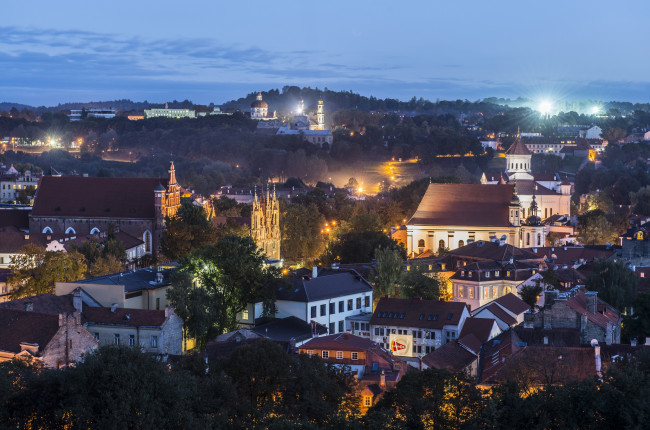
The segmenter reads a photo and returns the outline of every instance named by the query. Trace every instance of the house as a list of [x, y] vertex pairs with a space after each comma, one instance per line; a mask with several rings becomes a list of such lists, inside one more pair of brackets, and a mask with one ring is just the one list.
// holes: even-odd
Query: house
[[452, 285], [452, 300], [465, 303], [472, 309], [477, 309], [494, 300], [511, 293], [517, 293], [520, 286], [536, 275], [540, 268], [540, 263], [513, 262], [485, 261], [475, 262], [462, 267], [450, 278]]
[[346, 333], [337, 334], [314, 338], [302, 345], [299, 349], [299, 353], [319, 357], [326, 362], [340, 367], [347, 366], [355, 373], [361, 389], [362, 401], [362, 410], [372, 406], [384, 392], [395, 387], [407, 370], [407, 365], [403, 360], [391, 354], [375, 342]]
[[[462, 340], [459, 339], [448, 343], [433, 351], [426, 355], [422, 359], [422, 366], [424, 369], [431, 368], [442, 370], [446, 370], [453, 373], [460, 372], [467, 372], [468, 375], [475, 377], [477, 373], [479, 353], [476, 349], [476, 344], [469, 345], [468, 339]], [[480, 344], [478, 348], [480, 352]]]
[[261, 323], [250, 329], [251, 332], [268, 339], [278, 342], [283, 342], [289, 344], [292, 348], [300, 346], [314, 337], [327, 334], [327, 327], [316, 323], [308, 323], [301, 319], [294, 316], [283, 318], [276, 318]]
[[646, 222], [642, 224], [634, 226], [626, 231], [627, 232], [619, 237], [619, 238], [622, 249], [621, 255], [625, 258], [633, 261], [637, 264], [639, 263], [642, 265], [650, 263], [650, 223]]
[[10, 292], [8, 284], [8, 280], [10, 276], [11, 272], [9, 269], [0, 269], [0, 303], [4, 302], [9, 300], [9, 294]]
[[56, 294], [60, 296], [69, 294], [79, 286], [99, 302], [100, 306], [110, 307], [116, 304], [118, 308], [153, 310], [163, 310], [169, 305], [166, 294], [171, 285], [169, 276], [176, 268], [169, 266], [161, 266], [153, 268], [146, 268], [71, 282], [57, 282], [55, 288]]
[[0, 362], [11, 360], [15, 358], [33, 358], [42, 362], [45, 367], [52, 368], [58, 368], [67, 366], [81, 360], [83, 355], [97, 348], [99, 342], [83, 327], [79, 312], [49, 314], [30, 311], [11, 309], [0, 307]]
[[[127, 262], [132, 263], [141, 258], [145, 255], [145, 242], [139, 238], [131, 236], [125, 232], [117, 231], [112, 236], [107, 232], [102, 232], [80, 236], [78, 234], [75, 239], [72, 239], [64, 243], [64, 247], [68, 251], [82, 246], [84, 242], [94, 241], [103, 245], [112, 237], [123, 245], [125, 250], [125, 257]], [[129, 265], [134, 268], [134, 264]]]
[[471, 314], [473, 318], [490, 318], [494, 319], [501, 330], [506, 330], [510, 327], [516, 326], [524, 321], [524, 314], [531, 309], [526, 303], [513, 293], [509, 293], [483, 305], [473, 310]]
[[598, 246], [593, 246], [566, 245], [562, 246], [540, 247], [532, 247], [530, 251], [545, 261], [548, 265], [559, 266], [564, 266], [576, 268], [583, 264], [591, 262], [597, 259], [610, 259], [614, 257], [615, 253], [615, 249]]
[[315, 268], [310, 275], [291, 276], [288, 280], [290, 285], [279, 288], [276, 298], [277, 318], [294, 316], [310, 323], [314, 322], [325, 326], [330, 334], [346, 332], [346, 317], [372, 311], [373, 295], [373, 288], [367, 281], [356, 272], [341, 270], [340, 272], [320, 275]]
[[0, 309], [6, 309], [22, 311], [30, 311], [50, 315], [79, 315], [80, 322], [91, 335], [101, 344], [109, 344], [133, 346], [139, 345], [144, 351], [161, 356], [168, 354], [180, 355], [183, 351], [183, 322], [170, 307], [160, 310], [126, 309], [115, 306], [104, 307], [81, 287], [77, 286], [73, 291], [64, 295], [56, 295], [49, 293], [6, 302], [0, 304]]
[[416, 357], [428, 353], [450, 341], [457, 339], [465, 321], [470, 316], [468, 307], [464, 303], [439, 301], [435, 300], [388, 298], [387, 296], [380, 299], [370, 321], [371, 339], [397, 355], [408, 357]]
[[74, 234], [65, 234], [37, 233], [33, 234], [20, 231], [15, 227], [0, 227], [0, 268], [8, 268], [11, 263], [12, 257], [20, 253], [23, 248], [27, 245], [36, 245], [43, 248], [47, 251], [65, 251], [64, 243], [76, 237]]
[[622, 317], [619, 311], [597, 297], [597, 291], [586, 291], [582, 288], [579, 289], [565, 293], [553, 292], [547, 292], [547, 301], [543, 308], [536, 313], [526, 313], [524, 319], [524, 327], [531, 328], [538, 328], [542, 327], [549, 330], [557, 328], [569, 328], [580, 329], [581, 344], [587, 344], [593, 339], [607, 345], [620, 343]]

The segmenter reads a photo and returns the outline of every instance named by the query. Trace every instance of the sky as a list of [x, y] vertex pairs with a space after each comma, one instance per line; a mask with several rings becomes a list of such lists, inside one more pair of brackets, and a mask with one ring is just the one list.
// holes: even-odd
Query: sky
[[158, 0], [67, 1], [32, 0], [0, 3], [0, 101], [37, 105], [122, 99], [155, 102], [189, 99], [196, 103], [218, 104], [259, 91], [293, 85], [353, 91], [368, 96], [406, 100], [414, 96], [432, 100], [478, 99], [488, 97], [570, 100], [587, 99], [650, 102], [650, 58], [647, 54], [650, 1], [552, 0], [532, 1], [393, 1], [373, 0], [286, 1]]

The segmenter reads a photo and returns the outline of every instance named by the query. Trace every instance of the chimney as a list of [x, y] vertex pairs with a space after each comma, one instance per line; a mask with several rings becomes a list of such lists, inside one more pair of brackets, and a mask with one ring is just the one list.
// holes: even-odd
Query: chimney
[[587, 311], [593, 314], [597, 313], [597, 293], [594, 291], [589, 291], [585, 293], [585, 306]]
[[384, 370], [382, 370], [380, 376], [380, 384], [379, 384], [381, 388], [385, 388], [386, 384], [386, 382]]
[[313, 266], [312, 273], [312, 278], [317, 278], [318, 274], [318, 268], [317, 266]]
[[30, 302], [24, 302], [23, 309], [24, 307], [24, 311], [29, 312], [33, 312], [33, 302], [29, 301]]
[[598, 343], [598, 340], [594, 339], [590, 341], [591, 345], [594, 349], [594, 353], [595, 365], [596, 371], [600, 381], [601, 379], [602, 381], [601, 364], [600, 347]]
[[118, 308], [118, 304], [117, 303], [113, 303], [111, 306], [111, 312], [114, 313], [115, 313], [116, 309]]
[[77, 312], [82, 312], [82, 306], [81, 288], [79, 287], [74, 290], [73, 295], [73, 306]]

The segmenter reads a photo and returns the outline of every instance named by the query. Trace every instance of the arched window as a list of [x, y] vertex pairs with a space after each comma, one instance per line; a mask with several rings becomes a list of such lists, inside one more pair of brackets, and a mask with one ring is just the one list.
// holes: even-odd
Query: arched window
[[100, 232], [99, 228], [95, 227], [91, 229], [90, 233], [91, 235], [100, 233]]
[[526, 233], [526, 245], [529, 246], [530, 244], [530, 233]]
[[52, 229], [48, 226], [46, 226], [42, 231], [43, 234], [51, 234], [53, 233]]
[[152, 238], [151, 234], [149, 231], [145, 231], [143, 235], [143, 239], [145, 248], [145, 252], [150, 253], [152, 249], [152, 242], [151, 244]]
[[76, 232], [72, 227], [68, 227], [65, 232], [65, 234], [76, 234]]
[[420, 248], [424, 248], [425, 246], [425, 241], [424, 239], [420, 239], [418, 242], [418, 247]]
[[444, 240], [440, 240], [439, 243], [439, 249], [445, 249], [445, 242]]
[[537, 236], [537, 246], [542, 246], [541, 239], [541, 233], [538, 233]]
[[512, 291], [511, 287], [506, 286], [505, 288], [504, 286], [504, 295], [506, 295], [512, 292]]
[[458, 245], [458, 247], [463, 247], [465, 243], [464, 242], [463, 240], [459, 240]]

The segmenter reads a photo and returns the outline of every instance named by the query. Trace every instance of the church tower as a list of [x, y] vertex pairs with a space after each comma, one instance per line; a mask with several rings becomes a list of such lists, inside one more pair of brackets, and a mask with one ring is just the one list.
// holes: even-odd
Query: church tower
[[255, 242], [260, 250], [271, 260], [280, 260], [280, 242], [281, 240], [279, 218], [279, 203], [277, 199], [274, 186], [272, 195], [268, 186], [265, 195], [263, 188], [259, 200], [256, 191], [255, 192], [251, 216], [251, 237]]
[[537, 205], [535, 193], [533, 192], [532, 200], [529, 209], [529, 215], [526, 219], [525, 225], [522, 226], [522, 235], [523, 243], [522, 247], [530, 248], [533, 247], [541, 247], [545, 246], [546, 230], [545, 226], [542, 223], [541, 219], [538, 215], [538, 205]]
[[521, 223], [521, 210], [520, 201], [518, 195], [517, 185], [515, 179], [514, 184], [513, 193], [511, 201], [509, 205], [509, 221], [512, 226], [520, 227]]
[[180, 187], [176, 181], [175, 172], [175, 166], [172, 160], [168, 171], [169, 175], [169, 179], [166, 193], [165, 210], [165, 216], [171, 217], [175, 215], [180, 207]]
[[532, 180], [534, 177], [530, 174], [531, 168], [531, 163], [532, 155], [522, 141], [520, 135], [518, 135], [515, 141], [506, 152], [507, 173], [510, 179], [525, 180]]
[[318, 101], [317, 112], [317, 130], [325, 130], [324, 109], [323, 99]]

